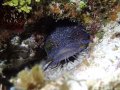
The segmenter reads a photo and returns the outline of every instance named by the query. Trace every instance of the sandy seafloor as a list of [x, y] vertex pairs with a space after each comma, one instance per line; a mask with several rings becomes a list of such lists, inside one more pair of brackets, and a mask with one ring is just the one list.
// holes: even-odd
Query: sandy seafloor
[[[69, 86], [70, 88], [68, 89], [73, 90], [120, 90], [120, 34], [120, 24], [118, 23], [120, 20], [120, 15], [118, 12], [119, 19], [118, 17], [116, 21], [112, 21], [105, 26], [104, 25], [101, 29], [104, 31], [104, 35], [103, 38], [99, 40], [96, 36], [94, 39], [94, 42], [90, 44], [90, 45], [87, 50], [79, 54], [78, 58], [76, 59], [74, 63], [68, 63], [68, 65], [64, 65], [64, 66], [61, 70], [60, 68], [54, 69], [49, 69], [45, 72], [46, 78], [51, 80], [55, 80], [55, 83], [61, 82], [62, 84], [62, 80], [65, 80]], [[57, 87], [53, 84], [51, 89], [50, 88], [48, 89], [47, 88], [49, 85], [43, 88], [42, 90], [48, 90], [53, 90], [53, 87]], [[60, 90], [58, 89], [56, 88], [56, 90]]]

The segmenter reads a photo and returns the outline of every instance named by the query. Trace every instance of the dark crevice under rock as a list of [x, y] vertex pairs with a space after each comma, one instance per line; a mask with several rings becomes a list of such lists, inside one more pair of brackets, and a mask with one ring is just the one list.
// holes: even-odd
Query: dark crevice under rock
[[[26, 67], [30, 67], [30, 69], [33, 65], [38, 64], [42, 61], [40, 60], [42, 60], [47, 57], [47, 55], [45, 51], [43, 45], [44, 47], [44, 42], [45, 42], [47, 37], [53, 32], [54, 32], [54, 29], [55, 31], [57, 27], [65, 27], [74, 26], [79, 24], [79, 22], [73, 22], [68, 19], [60, 20], [56, 21], [56, 20], [50, 17], [46, 17], [44, 18], [43, 18], [39, 20], [34, 23], [31, 24], [27, 23], [25, 24], [24, 29], [25, 29], [24, 32], [17, 34], [20, 38], [20, 42], [18, 46], [17, 46], [12, 45], [10, 42], [10, 40], [7, 41], [8, 46], [7, 47], [4, 51], [0, 53], [0, 60], [8, 60], [5, 63], [5, 68], [3, 68], [3, 75], [6, 76], [6, 80], [9, 80], [12, 76], [16, 76], [17, 73], [22, 70]], [[33, 49], [33, 48], [29, 48], [25, 49], [23, 46], [22, 48], [20, 47], [19, 46], [23, 41], [24, 40], [28, 39], [29, 38], [33, 35], [38, 35], [36, 34], [41, 35], [42, 35], [44, 39], [45, 40], [41, 41], [40, 45], [37, 46], [39, 47], [34, 48], [34, 50], [32, 51], [35, 51], [35, 56], [31, 58], [30, 56], [29, 58], [29, 50], [27, 49]], [[20, 52], [16, 52], [16, 50], [21, 51], [19, 50], [23, 50], [22, 49], [27, 51], [28, 55], [22, 60], [24, 61], [19, 61], [18, 58], [20, 56]], [[66, 62], [61, 62], [61, 64], [65, 63]], [[47, 59], [45, 62], [48, 63]], [[71, 61], [73, 62], [74, 60], [72, 59]]]

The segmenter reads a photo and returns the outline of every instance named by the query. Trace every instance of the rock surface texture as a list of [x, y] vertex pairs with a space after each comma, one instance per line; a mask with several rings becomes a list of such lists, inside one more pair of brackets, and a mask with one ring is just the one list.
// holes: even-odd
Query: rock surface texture
[[[120, 18], [117, 19], [117, 20], [113, 22], [108, 23], [106, 26], [101, 27], [102, 32], [104, 32], [102, 38], [98, 38], [97, 36], [94, 38], [93, 43], [91, 42], [88, 48], [83, 52], [78, 54], [77, 59], [73, 61], [75, 62], [70, 62], [66, 64], [65, 63], [61, 69], [60, 67], [54, 68], [50, 68], [46, 69], [45, 74], [44, 76], [43, 74], [41, 71], [40, 73], [42, 74], [37, 73], [39, 72], [39, 68], [35, 68], [29, 71], [26, 70], [28, 74], [29, 75], [28, 77], [27, 74], [23, 73], [22, 72], [24, 79], [20, 74], [20, 78], [19, 76], [15, 81], [17, 82], [15, 84], [19, 86], [20, 83], [22, 83], [24, 87], [24, 80], [26, 80], [28, 84], [25, 86], [31, 86], [32, 83], [34, 87], [36, 85], [37, 87], [33, 90], [120, 90], [120, 41], [120, 23], [119, 25]], [[38, 85], [37, 83], [39, 79], [41, 83], [41, 80], [45, 76], [45, 78], [44, 85], [40, 84], [40, 82]], [[33, 78], [28, 81], [28, 79], [30, 75]], [[13, 90], [22, 90], [20, 89], [14, 89], [14, 87], [10, 89]], [[41, 75], [42, 75], [42, 78], [39, 77]], [[120, 14], [117, 16], [120, 17]], [[56, 56], [55, 60], [57, 58]], [[38, 78], [36, 78], [37, 76], [38, 76]], [[41, 87], [40, 87], [41, 85], [43, 86]]]
[[[120, 25], [118, 22], [120, 19], [118, 18], [115, 22], [111, 22], [105, 26], [101, 27], [104, 32], [103, 38], [99, 40], [97, 39], [99, 38], [95, 37], [94, 42], [89, 46], [90, 48], [88, 49], [90, 49], [88, 54], [84, 53], [84, 52], [78, 56], [78, 60], [77, 60], [73, 63], [72, 64], [70, 63], [64, 67], [63, 68], [62, 70], [58, 68], [59, 69], [54, 70], [54, 69], [47, 70], [46, 73], [48, 79], [57, 79], [58, 77], [63, 79], [66, 81], [69, 88], [69, 90], [120, 90], [120, 41]], [[81, 60], [82, 58], [82, 63], [80, 62]], [[45, 90], [49, 90], [48, 89], [45, 89]], [[49, 89], [50, 90], [52, 90], [53, 89]], [[58, 90], [60, 90], [59, 88]], [[119, 17], [119, 14], [118, 15]], [[59, 77], [60, 76], [62, 77]], [[62, 81], [61, 82], [62, 84]]]

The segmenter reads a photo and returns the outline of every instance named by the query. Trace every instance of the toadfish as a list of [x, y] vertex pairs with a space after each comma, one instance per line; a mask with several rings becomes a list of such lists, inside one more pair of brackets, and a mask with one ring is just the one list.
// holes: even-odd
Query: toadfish
[[85, 33], [85, 28], [81, 25], [78, 25], [74, 26], [69, 26], [57, 27], [47, 38], [45, 42], [45, 50], [47, 54], [47, 58], [50, 62], [45, 69], [45, 70], [49, 67], [51, 68], [58, 65], [62, 62], [64, 61], [65, 63], [68, 62], [69, 62], [69, 58], [71, 57], [75, 57], [75, 55], [81, 52], [85, 49], [86, 49], [90, 41], [90, 34], [86, 32]]

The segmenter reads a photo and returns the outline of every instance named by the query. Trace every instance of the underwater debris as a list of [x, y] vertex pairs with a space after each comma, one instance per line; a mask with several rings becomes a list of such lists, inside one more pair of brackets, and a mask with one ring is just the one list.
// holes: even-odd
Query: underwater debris
[[49, 67], [53, 67], [59, 65], [61, 65], [59, 64], [63, 62], [61, 61], [65, 61], [65, 63], [69, 62], [71, 57], [74, 57], [72, 58], [76, 59], [76, 54], [80, 53], [82, 51], [87, 48], [88, 45], [90, 41], [90, 35], [83, 30], [85, 30], [83, 26], [81, 25], [77, 25], [79, 26], [69, 26], [61, 27], [57, 27], [55, 31], [49, 36], [48, 37], [45, 43], [45, 49], [47, 54], [48, 60], [48, 61], [52, 62], [45, 68], [45, 70]]

